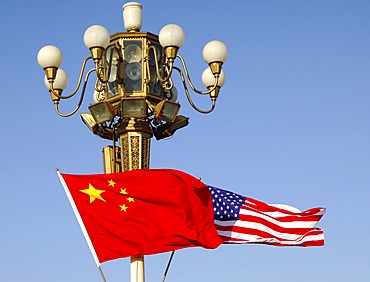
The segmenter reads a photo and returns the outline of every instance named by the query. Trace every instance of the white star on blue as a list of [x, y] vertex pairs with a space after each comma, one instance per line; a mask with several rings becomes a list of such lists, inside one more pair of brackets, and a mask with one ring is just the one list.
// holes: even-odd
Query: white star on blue
[[245, 197], [225, 190], [218, 188], [208, 186], [211, 192], [214, 211], [214, 219], [222, 221], [233, 220], [237, 220], [239, 217], [239, 213], [241, 205], [245, 202]]

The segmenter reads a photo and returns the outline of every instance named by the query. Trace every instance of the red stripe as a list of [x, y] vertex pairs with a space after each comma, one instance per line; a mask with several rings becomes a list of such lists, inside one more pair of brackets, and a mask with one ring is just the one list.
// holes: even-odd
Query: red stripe
[[303, 234], [307, 232], [312, 229], [312, 227], [300, 228], [289, 228], [280, 226], [260, 217], [252, 216], [248, 216], [242, 215], [244, 216], [240, 216], [240, 221], [258, 223], [268, 227], [274, 230], [275, 231], [282, 233], [297, 234]]
[[[221, 235], [220, 236], [224, 241], [224, 243], [231, 243], [234, 241], [239, 241], [235, 243], [240, 243], [240, 241], [244, 241], [246, 243], [261, 243], [275, 245], [290, 245], [292, 244], [287, 244], [284, 242], [294, 242], [299, 243], [296, 245], [299, 245], [304, 246], [308, 244], [313, 245], [313, 243], [305, 242], [299, 241], [301, 240], [288, 240], [280, 238], [269, 233], [258, 230], [247, 228], [242, 228], [242, 230], [238, 228], [234, 228], [233, 230], [228, 230], [230, 231], [251, 235], [258, 236], [264, 239], [269, 239], [273, 238], [279, 241], [279, 243], [275, 242], [260, 242], [256, 241], [250, 242], [249, 241], [238, 238], [237, 238]], [[323, 231], [320, 229], [313, 229], [308, 232], [301, 237], [302, 241], [306, 236], [311, 236], [323, 234]], [[324, 245], [324, 240], [314, 240], [315, 244], [314, 242], [314, 245]], [[219, 226], [216, 225], [216, 229], [220, 231]]]
[[[243, 243], [250, 244], [265, 244], [277, 246], [299, 246], [303, 247], [316, 246], [324, 246], [324, 240], [313, 240], [315, 241], [310, 241], [300, 242], [300, 243], [295, 245], [291, 244], [284, 244], [284, 242], [278, 243], [256, 242], [245, 242]], [[220, 235], [220, 238], [224, 240], [224, 244], [240, 244], [240, 242], [233, 242], [232, 239], [229, 238], [225, 236]]]
[[[268, 225], [264, 225], [266, 226], [272, 229], [272, 230], [276, 232], [294, 235], [302, 235], [312, 230], [312, 228], [291, 228], [287, 229], [281, 228], [278, 229]], [[217, 230], [224, 231], [232, 231], [241, 233], [246, 234], [253, 234], [245, 231], [243, 230], [248, 230], [249, 228], [242, 227], [236, 226], [222, 226], [215, 224]], [[254, 230], [255, 229], [250, 229], [252, 230]]]
[[[256, 206], [248, 204], [249, 203], [244, 203], [241, 208], [241, 209], [248, 210], [263, 214], [269, 217], [282, 222], [299, 221], [318, 221], [322, 218], [323, 214], [323, 209], [319, 208], [316, 208], [310, 209], [300, 213], [293, 213], [289, 211], [269, 206], [270, 208], [266, 209], [265, 207]], [[267, 214], [265, 214], [269, 212], [279, 212], [284, 214], [287, 216], [279, 217], [273, 217]]]
[[[218, 225], [215, 225], [217, 230], [224, 231], [229, 231], [250, 235], [255, 235], [264, 238], [275, 238], [281, 241], [289, 241], [288, 239], [284, 239], [276, 236], [270, 233], [269, 232], [251, 228], [246, 228], [235, 226], [234, 226], [230, 228], [225, 228]], [[323, 233], [321, 229], [309, 229], [302, 233], [298, 233], [280, 232], [288, 235], [297, 235], [302, 237], [303, 238], [305, 236], [322, 234]]]
[[[274, 220], [282, 223], [282, 224], [286, 222], [318, 222], [322, 217], [322, 215], [312, 216], [301, 216], [297, 215], [291, 216], [293, 215], [278, 217], [274, 217], [270, 215], [265, 214], [257, 211], [246, 208], [243, 207], [244, 210], [247, 210], [252, 211], [265, 216]], [[239, 215], [239, 219], [242, 220], [242, 217], [246, 217], [250, 216], [255, 217], [259, 217], [259, 215], [254, 215], [256, 216], [250, 215], [245, 215], [241, 213]]]

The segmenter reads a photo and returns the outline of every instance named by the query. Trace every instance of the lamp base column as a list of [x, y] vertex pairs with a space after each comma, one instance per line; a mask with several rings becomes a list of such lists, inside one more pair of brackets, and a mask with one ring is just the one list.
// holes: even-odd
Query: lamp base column
[[[135, 121], [135, 119], [131, 119], [124, 131], [120, 136], [121, 158], [121, 167], [122, 171], [145, 169], [149, 168], [150, 150], [150, 139], [152, 138], [153, 134], [149, 126], [148, 121]], [[144, 260], [144, 256], [141, 255], [131, 257], [130, 268], [130, 282], [145, 282]]]
[[144, 260], [144, 256], [140, 255], [141, 256], [135, 256], [131, 257], [130, 268], [130, 281], [133, 282], [143, 282], [145, 281]]

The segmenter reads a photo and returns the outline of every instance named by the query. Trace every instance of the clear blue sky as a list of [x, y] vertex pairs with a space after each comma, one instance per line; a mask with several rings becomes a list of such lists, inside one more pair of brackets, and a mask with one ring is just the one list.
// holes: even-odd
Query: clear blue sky
[[[180, 52], [185, 58], [195, 84], [201, 88], [200, 76], [206, 65], [201, 56], [203, 46], [210, 40], [220, 39], [229, 47], [229, 57], [224, 67], [227, 77], [215, 111], [208, 115], [200, 115], [188, 106], [183, 91], [179, 91], [182, 114], [190, 117], [190, 125], [178, 131], [172, 139], [152, 142], [151, 167], [180, 169], [201, 178], [204, 182], [270, 203], [286, 203], [302, 210], [318, 206], [327, 207], [327, 213], [319, 224], [326, 234], [326, 246], [318, 248], [284, 248], [256, 245], [222, 246], [215, 250], [195, 248], [177, 251], [167, 281], [228, 281], [327, 282], [370, 281], [370, 237], [370, 1], [351, 0], [301, 1], [294, 0], [226, 1], [157, 1], [143, 0], [143, 31], [157, 33], [167, 23], [176, 23], [184, 28], [186, 41]], [[64, 56], [63, 68], [69, 74], [70, 84], [66, 92], [73, 90], [81, 62], [89, 53], [81, 40], [85, 29], [94, 24], [102, 24], [112, 33], [124, 31], [121, 8], [125, 1], [48, 1], [37, 0], [19, 2], [7, 1], [2, 4], [1, 29], [1, 81], [2, 105], [0, 113], [2, 122], [0, 200], [1, 227], [0, 238], [0, 280], [8, 282], [61, 282], [100, 281], [100, 277], [81, 231], [55, 172], [57, 167], [64, 173], [102, 173], [101, 148], [109, 143], [95, 137], [81, 122], [79, 115], [63, 119], [56, 115], [43, 81], [43, 72], [36, 62], [36, 54], [43, 45], [52, 44], [60, 47]], [[160, 281], [170, 254], [146, 256], [146, 281]], [[108, 281], [129, 281], [129, 258], [102, 264]], [[208, 100], [198, 96], [196, 100], [201, 106], [208, 107]], [[92, 99], [89, 93], [80, 111], [85, 111]], [[61, 108], [66, 110], [75, 106], [66, 102]]]

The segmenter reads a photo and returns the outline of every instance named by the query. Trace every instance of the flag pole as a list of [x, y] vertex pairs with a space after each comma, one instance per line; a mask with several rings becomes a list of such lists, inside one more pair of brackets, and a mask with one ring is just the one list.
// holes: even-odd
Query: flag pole
[[174, 255], [175, 251], [173, 251], [172, 250], [171, 255], [168, 262], [165, 272], [163, 277], [162, 282], [165, 282], [166, 277], [170, 266]]
[[102, 278], [103, 282], [106, 282], [106, 280], [102, 270], [100, 266], [98, 266], [98, 269]]

